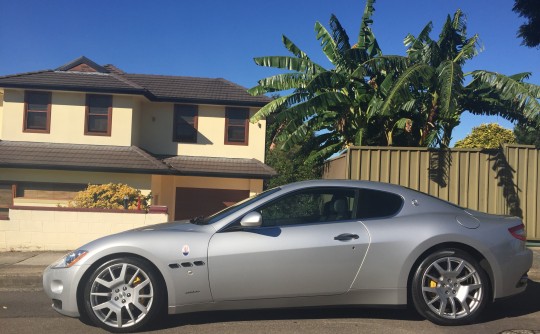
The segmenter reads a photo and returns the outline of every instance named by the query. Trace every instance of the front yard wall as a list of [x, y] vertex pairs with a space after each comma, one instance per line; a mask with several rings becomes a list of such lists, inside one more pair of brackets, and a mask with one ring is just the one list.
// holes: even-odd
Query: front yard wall
[[102, 210], [84, 210], [57, 208], [39, 208], [15, 207], [10, 209], [9, 220], [0, 220], [0, 251], [18, 251], [71, 250], [97, 238], [111, 234], [135, 228], [166, 222], [168, 218], [166, 213], [147, 213], [136, 211], [129, 212], [120, 210], [109, 212]]

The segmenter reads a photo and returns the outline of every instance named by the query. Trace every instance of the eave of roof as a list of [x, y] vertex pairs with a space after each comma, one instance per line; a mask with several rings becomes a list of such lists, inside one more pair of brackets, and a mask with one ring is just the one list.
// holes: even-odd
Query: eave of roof
[[[10, 75], [0, 77], [0, 87], [8, 88], [35, 89], [118, 94], [141, 95], [154, 102], [188, 103], [222, 105], [262, 107], [272, 100], [265, 96], [253, 96], [248, 93], [246, 88], [221, 78], [204, 78], [192, 77], [125, 73], [119, 69], [111, 65], [100, 66], [86, 57], [81, 57], [54, 70], [47, 70]], [[83, 72], [70, 70], [83, 63], [91, 68], [96, 72]]]
[[142, 174], [200, 176], [233, 178], [267, 179], [276, 175], [275, 170], [255, 159], [212, 157], [171, 156], [161, 157], [152, 155], [135, 146], [122, 147], [118, 146], [24, 142], [0, 141], [0, 168], [15, 168], [61, 170], [103, 172], [133, 173]]
[[20, 164], [4, 163], [0, 162], [0, 168], [18, 168], [27, 169], [50, 170], [77, 171], [90, 172], [97, 172], [120, 173], [140, 174], [161, 175], [168, 175], [173, 174], [169, 169], [165, 170], [146, 169], [136, 168], [126, 168], [104, 167], [78, 166], [66, 166], [47, 164]]
[[246, 178], [267, 179], [272, 177], [277, 174], [275, 170], [261, 162], [255, 159], [235, 158], [211, 157], [187, 156], [173, 156], [162, 160], [174, 170], [175, 174], [195, 176], [215, 176], [236, 178], [237, 177]]
[[95, 171], [120, 172], [150, 174], [170, 174], [170, 168], [159, 160], [135, 146], [124, 147], [120, 146], [111, 146], [71, 144], [24, 142], [0, 141], [0, 166], [7, 168], [24, 168]]

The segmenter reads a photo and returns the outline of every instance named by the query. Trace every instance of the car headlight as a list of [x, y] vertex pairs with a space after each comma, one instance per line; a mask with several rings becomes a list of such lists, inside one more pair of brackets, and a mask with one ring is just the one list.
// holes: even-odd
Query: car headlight
[[55, 268], [68, 268], [72, 266], [80, 260], [87, 254], [88, 254], [88, 251], [84, 250], [76, 250], [68, 254], [61, 259], [56, 262], [53, 266]]

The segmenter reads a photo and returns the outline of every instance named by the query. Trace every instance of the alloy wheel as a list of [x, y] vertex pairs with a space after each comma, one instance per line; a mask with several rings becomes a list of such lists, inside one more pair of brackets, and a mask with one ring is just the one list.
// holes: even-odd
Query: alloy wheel
[[443, 318], [450, 319], [458, 319], [466, 317], [477, 311], [481, 304], [485, 294], [481, 276], [472, 264], [465, 260], [458, 257], [449, 256], [436, 259], [423, 272], [421, 289], [423, 298], [426, 304], [432, 312]]
[[94, 315], [104, 324], [111, 327], [120, 328], [130, 327], [135, 325], [142, 321], [148, 314], [153, 305], [154, 297], [154, 288], [151, 278], [143, 269], [136, 265], [131, 263], [114, 263], [104, 267], [100, 268], [101, 270], [94, 278], [91, 285], [89, 295], [89, 300], [91, 309]]

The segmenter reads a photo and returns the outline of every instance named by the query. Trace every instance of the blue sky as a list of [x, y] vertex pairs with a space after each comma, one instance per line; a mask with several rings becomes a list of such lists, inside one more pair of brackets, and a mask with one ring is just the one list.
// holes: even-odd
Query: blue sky
[[[256, 66], [252, 57], [287, 54], [281, 43], [281, 35], [285, 34], [314, 59], [324, 66], [328, 64], [315, 37], [314, 25], [317, 20], [327, 26], [331, 12], [336, 14], [352, 40], [356, 39], [365, 2], [361, 0], [288, 0], [254, 1], [235, 0], [223, 1], [140, 0], [92, 1], [52, 0], [0, 0], [0, 42], [0, 75], [55, 68], [84, 54], [99, 64], [111, 63], [127, 72], [208, 77], [222, 77], [249, 88], [255, 85], [257, 80], [276, 73], [269, 69]], [[465, 70], [485, 69], [507, 74], [532, 71], [531, 83], [540, 84], [540, 50], [522, 47], [515, 33], [523, 20], [511, 11], [513, 0], [378, 0], [375, 5], [373, 30], [385, 54], [405, 54], [403, 40], [407, 33], [417, 35], [427, 22], [432, 21], [435, 26], [431, 37], [436, 38], [447, 15], [461, 9], [467, 16], [469, 36], [479, 33], [485, 51], [467, 64]], [[465, 114], [460, 125], [453, 133], [454, 140], [463, 138], [473, 127], [485, 122], [498, 122], [509, 129], [513, 125], [500, 118], [477, 117]]]

